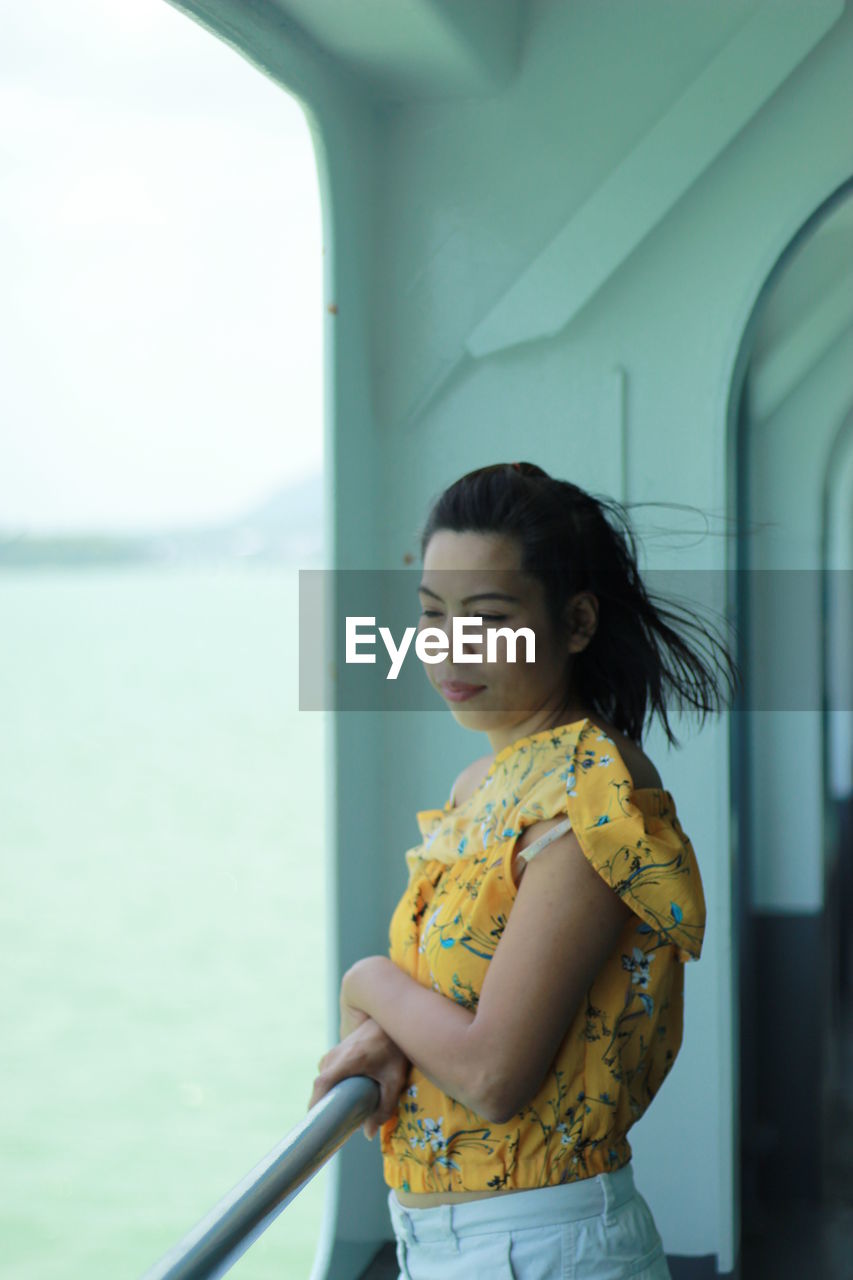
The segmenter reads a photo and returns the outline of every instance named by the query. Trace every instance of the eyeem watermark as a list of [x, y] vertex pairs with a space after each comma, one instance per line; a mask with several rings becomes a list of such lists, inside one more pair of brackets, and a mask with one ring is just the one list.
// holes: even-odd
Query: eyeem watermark
[[[527, 662], [542, 661], [543, 594], [524, 572], [429, 570], [427, 598], [423, 598], [424, 570], [414, 567], [400, 569], [300, 569], [298, 611], [299, 709], [338, 712], [447, 712], [447, 703], [434, 684], [442, 659], [457, 678], [471, 665], [470, 682], [489, 687], [489, 711], [527, 711]], [[672, 611], [666, 617], [719, 679], [728, 703], [736, 712], [818, 711], [849, 715], [853, 708], [853, 664], [850, 659], [853, 630], [853, 572], [847, 569], [743, 570], [645, 570], [642, 579], [654, 603]], [[622, 583], [597, 570], [595, 581], [600, 602], [599, 631], [608, 637], [625, 619], [609, 602], [617, 598]], [[725, 640], [743, 668], [744, 682], [736, 701], [727, 694], [728, 678], [711, 641]], [[291, 671], [291, 608], [283, 617], [288, 625], [282, 632], [282, 673]], [[490, 677], [489, 667], [500, 668], [499, 679]]]
[[[420, 630], [412, 626], [406, 628], [400, 644], [396, 645], [390, 628], [380, 625], [378, 633], [391, 660], [386, 679], [396, 680], [411, 646], [412, 637], [417, 633], [415, 644], [415, 654], [422, 663], [437, 664], [447, 658], [449, 651], [447, 632], [437, 627], [427, 627]], [[525, 642], [525, 662], [535, 662], [535, 633], [529, 628], [487, 627], [486, 632], [486, 662], [493, 663], [498, 660], [498, 639], [506, 639], [506, 662], [515, 663], [518, 639], [523, 637]], [[360, 634], [360, 627], [375, 627], [376, 617], [358, 615], [345, 618], [345, 660], [347, 664], [376, 664], [376, 653], [362, 653], [357, 650], [359, 645], [376, 645], [376, 633], [372, 630]], [[482, 645], [482, 617], [454, 617], [452, 621], [452, 661], [454, 665], [466, 663], [483, 663], [483, 654], [465, 652], [468, 645], [479, 639]], [[469, 628], [475, 628], [477, 635], [469, 634]]]

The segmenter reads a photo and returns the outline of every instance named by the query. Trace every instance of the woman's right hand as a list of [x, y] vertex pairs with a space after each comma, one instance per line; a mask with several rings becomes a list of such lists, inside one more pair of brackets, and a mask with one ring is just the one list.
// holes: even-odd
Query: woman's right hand
[[411, 1063], [403, 1052], [372, 1017], [366, 1017], [354, 1030], [324, 1055], [318, 1063], [318, 1073], [308, 1105], [309, 1110], [339, 1081], [350, 1076], [363, 1075], [374, 1079], [380, 1087], [380, 1100], [377, 1108], [361, 1126], [366, 1138], [372, 1139], [381, 1125], [396, 1114], [397, 1103], [406, 1081]]

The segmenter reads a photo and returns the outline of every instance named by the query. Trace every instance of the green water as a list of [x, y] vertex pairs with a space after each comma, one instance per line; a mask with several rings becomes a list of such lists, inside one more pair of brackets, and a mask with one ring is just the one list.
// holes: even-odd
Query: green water
[[[297, 570], [240, 564], [222, 569], [100, 569], [0, 574], [0, 933], [3, 948], [0, 1273], [21, 1280], [103, 1277], [136, 1280], [304, 1116], [317, 1061], [325, 1050], [324, 813], [322, 792], [326, 716], [298, 710]], [[321, 1221], [326, 1172], [322, 1170], [230, 1272], [238, 1280], [308, 1278]]]

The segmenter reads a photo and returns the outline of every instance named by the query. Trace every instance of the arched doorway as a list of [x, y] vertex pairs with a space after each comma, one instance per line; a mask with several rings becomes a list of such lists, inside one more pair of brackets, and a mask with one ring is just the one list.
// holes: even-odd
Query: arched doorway
[[850, 991], [845, 981], [849, 954], [841, 944], [851, 854], [849, 821], [853, 768], [850, 752], [850, 652], [846, 586], [853, 555], [849, 514], [853, 497], [853, 434], [846, 428], [853, 394], [853, 183], [849, 180], [814, 212], [781, 255], [761, 291], [743, 335], [730, 400], [738, 540], [732, 595], [740, 623], [738, 658], [745, 676], [744, 690], [732, 722], [733, 799], [737, 837], [736, 946], [740, 953], [740, 1057], [741, 1201], [744, 1274], [800, 1275], [820, 1257], [825, 1277], [843, 1276], [838, 1212], [832, 1209], [850, 1132], [844, 1129], [846, 1075], [843, 1063]]

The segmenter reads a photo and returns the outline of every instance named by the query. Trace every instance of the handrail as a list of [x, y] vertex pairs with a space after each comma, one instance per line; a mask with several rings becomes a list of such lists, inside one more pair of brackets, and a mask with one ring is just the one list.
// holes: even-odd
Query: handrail
[[141, 1280], [217, 1280], [230, 1268], [320, 1168], [379, 1106], [380, 1088], [371, 1077], [355, 1076], [342, 1079], [326, 1094], [265, 1158], [260, 1161], [186, 1236], [145, 1273]]

